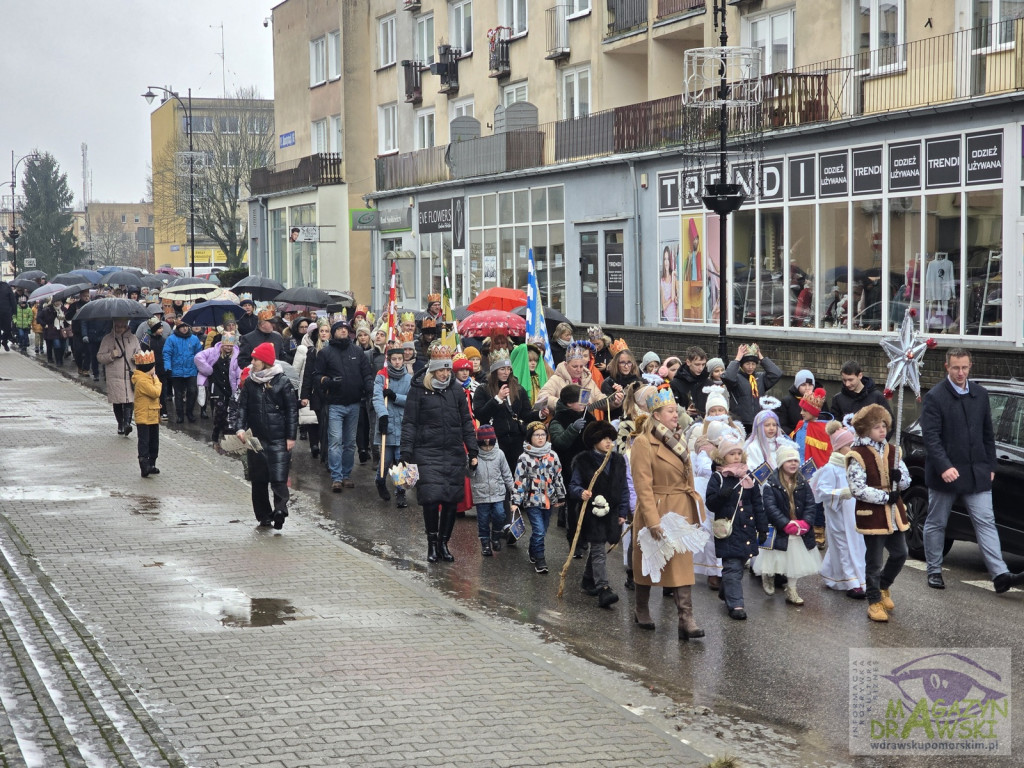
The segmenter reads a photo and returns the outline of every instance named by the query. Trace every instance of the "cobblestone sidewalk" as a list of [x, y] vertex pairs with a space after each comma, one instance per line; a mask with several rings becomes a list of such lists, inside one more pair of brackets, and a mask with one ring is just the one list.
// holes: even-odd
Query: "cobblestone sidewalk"
[[[283, 532], [256, 529], [238, 464], [180, 434], [162, 429], [158, 477], [143, 480], [138, 474], [134, 438], [119, 438], [109, 405], [94, 393], [17, 354], [0, 356], [0, 537], [6, 580], [0, 583], [0, 639], [18, 661], [0, 668], [0, 744], [5, 765], [375, 766], [440, 765], [467, 766], [700, 766], [709, 760], [664, 730], [656, 713], [666, 702], [634, 683], [544, 643], [527, 628], [477, 614], [344, 544], [321, 528], [315, 503], [298, 493]], [[26, 636], [30, 623], [49, 644]]]

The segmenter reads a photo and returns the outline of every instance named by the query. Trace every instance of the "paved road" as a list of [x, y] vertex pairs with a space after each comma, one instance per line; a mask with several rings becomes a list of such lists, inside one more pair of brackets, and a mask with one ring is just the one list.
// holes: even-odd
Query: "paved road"
[[[638, 633], [631, 623], [628, 592], [612, 611], [602, 611], [573, 587], [582, 563], [576, 560], [565, 599], [555, 598], [556, 572], [542, 578], [531, 573], [524, 552], [503, 552], [487, 562], [480, 557], [473, 519], [458, 522], [454, 539], [455, 565], [427, 565], [420, 519], [415, 507], [401, 513], [376, 499], [366, 466], [357, 470], [358, 489], [339, 495], [329, 493], [329, 482], [302, 442], [297, 449], [293, 485], [299, 496], [298, 510], [280, 537], [249, 534], [249, 514], [242, 503], [247, 489], [237, 481], [237, 464], [186, 438], [205, 434], [209, 422], [195, 425], [162, 430], [197, 481], [207, 470], [196, 471], [197, 459], [218, 471], [232, 498], [231, 514], [246, 531], [228, 530], [220, 546], [244, 536], [263, 546], [264, 540], [293, 539], [306, 527], [326, 529], [333, 547], [339, 539], [374, 557], [356, 568], [375, 567], [376, 580], [393, 578], [468, 619], [495, 627], [499, 637], [519, 637], [522, 628], [559, 669], [585, 670], [601, 680], [587, 685], [679, 736], [707, 755], [738, 754], [746, 765], [965, 765], [965, 761], [909, 760], [880, 762], [850, 757], [847, 742], [848, 653], [854, 647], [1016, 647], [1022, 594], [997, 597], [989, 591], [975, 546], [957, 544], [947, 561], [947, 590], [941, 593], [925, 588], [922, 571], [909, 567], [896, 585], [901, 607], [890, 626], [871, 625], [864, 616], [864, 605], [818, 587], [808, 578], [800, 586], [807, 605], [799, 610], [764, 596], [752, 579], [746, 583], [749, 622], [730, 622], [712, 593], [699, 589], [694, 601], [709, 638], [680, 647], [669, 625], [675, 612], [668, 600], [654, 607], [658, 632]], [[272, 620], [309, 621], [307, 600], [276, 596], [252, 606], [254, 592], [220, 574], [237, 591], [204, 593], [198, 604], [220, 616], [221, 625]], [[146, 493], [152, 484], [131, 474], [131, 461], [118, 460], [135, 518], [186, 530], [197, 521], [172, 515], [205, 495], [194, 482], [154, 501]], [[78, 386], [70, 389], [83, 397], [82, 414], [95, 421], [96, 444], [116, 448], [128, 442], [114, 435], [113, 418]], [[502, 654], [487, 646], [482, 685], [497, 685], [507, 667]], [[182, 563], [155, 558], [144, 575], [176, 573], [170, 584], [180, 587]], [[560, 529], [549, 534], [550, 563], [561, 563], [567, 549]], [[455, 658], [464, 664], [477, 656], [458, 629]], [[328, 567], [339, 590], [352, 588], [349, 572], [333, 562]], [[205, 551], [187, 559], [190, 570], [209, 556]], [[0, 417], [13, 411], [5, 398], [0, 403]], [[984, 765], [1001, 766], [1015, 763], [991, 758]], [[557, 755], [535, 764], [563, 764]], [[46, 381], [34, 363], [29, 372]], [[180, 599], [195, 612], [196, 600]], [[1012, 682], [1022, 683], [1018, 667]], [[582, 755], [570, 764], [586, 764]], [[455, 601], [437, 598], [438, 591]]]

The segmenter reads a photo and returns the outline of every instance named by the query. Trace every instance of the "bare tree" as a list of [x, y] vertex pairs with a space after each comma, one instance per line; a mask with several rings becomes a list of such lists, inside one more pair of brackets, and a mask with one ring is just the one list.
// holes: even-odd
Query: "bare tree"
[[[188, 151], [187, 135], [182, 131], [177, 145], [170, 145], [158, 166], [166, 170], [154, 170], [151, 187], [155, 211], [166, 227], [178, 226], [190, 213], [190, 175], [194, 185], [193, 191], [196, 235], [211, 241], [227, 255], [227, 268], [238, 268], [246, 255], [248, 243], [248, 219], [238, 202], [248, 196], [248, 182], [253, 169], [266, 166], [272, 161], [274, 129], [272, 107], [260, 97], [255, 87], [241, 89], [220, 108], [193, 108], [193, 144], [195, 153], [190, 170], [188, 157], [181, 154]], [[167, 202], [163, 205], [156, 205], [158, 199]]]
[[91, 236], [92, 258], [98, 263], [110, 265], [146, 266], [146, 258], [139, 254], [135, 236], [126, 230], [119, 217], [111, 211], [105, 211], [91, 223]]

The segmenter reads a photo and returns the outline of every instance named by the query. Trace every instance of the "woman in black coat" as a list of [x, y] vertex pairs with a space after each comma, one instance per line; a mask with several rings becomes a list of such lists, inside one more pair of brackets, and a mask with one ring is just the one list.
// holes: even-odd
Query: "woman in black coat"
[[[232, 410], [232, 429], [241, 440], [248, 429], [261, 442], [261, 452], [248, 451], [248, 463], [253, 509], [260, 526], [281, 529], [288, 514], [287, 503], [289, 498], [288, 481], [291, 451], [294, 447], [298, 428], [298, 398], [295, 389], [276, 360], [276, 352], [273, 344], [265, 343], [254, 348], [251, 372], [239, 391], [237, 407]], [[269, 499], [268, 486], [274, 497], [273, 508]]]
[[[606, 368], [601, 390], [604, 395], [613, 395], [617, 391], [624, 391], [632, 385], [641, 381], [637, 362], [632, 352], [626, 348], [616, 354]], [[622, 404], [616, 406], [612, 406], [609, 411], [608, 418], [613, 421], [622, 417]]]
[[512, 372], [510, 357], [494, 355], [486, 384], [477, 388], [473, 401], [473, 416], [481, 423], [489, 423], [494, 427], [498, 446], [505, 456], [510, 468], [514, 469], [523, 450], [527, 425], [538, 418], [532, 410], [529, 397]]
[[475, 467], [478, 450], [474, 426], [466, 397], [461, 387], [452, 387], [452, 366], [451, 351], [443, 347], [435, 350], [426, 370], [413, 378], [406, 402], [402, 426], [401, 447], [403, 461], [418, 466], [419, 478], [416, 487], [417, 498], [422, 507], [428, 543], [428, 562], [436, 562], [439, 558], [449, 562], [455, 561], [447, 546], [454, 527], [457, 503], [463, 498], [467, 457], [471, 465]]

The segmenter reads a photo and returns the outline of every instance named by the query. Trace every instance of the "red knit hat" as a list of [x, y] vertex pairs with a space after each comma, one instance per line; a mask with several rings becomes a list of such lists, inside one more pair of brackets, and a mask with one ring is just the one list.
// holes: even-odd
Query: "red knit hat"
[[252, 358], [263, 362], [269, 366], [275, 365], [276, 359], [276, 351], [274, 345], [268, 342], [264, 342], [255, 347], [252, 353]]
[[826, 391], [821, 388], [816, 388], [801, 399], [798, 406], [815, 417], [819, 415], [824, 405], [826, 397]]
[[465, 370], [472, 371], [472, 364], [470, 360], [463, 355], [456, 355], [453, 360], [453, 371]]

